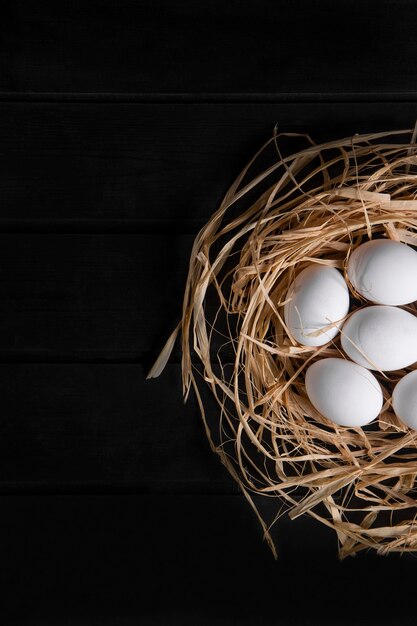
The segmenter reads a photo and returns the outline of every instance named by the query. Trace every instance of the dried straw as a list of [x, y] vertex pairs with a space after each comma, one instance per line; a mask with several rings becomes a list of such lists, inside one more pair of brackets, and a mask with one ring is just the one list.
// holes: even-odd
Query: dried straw
[[[286, 510], [292, 520], [305, 513], [337, 531], [340, 558], [371, 548], [381, 554], [417, 550], [417, 534], [415, 486], [417, 471], [417, 433], [402, 425], [391, 410], [391, 392], [398, 379], [417, 365], [398, 372], [376, 373], [384, 392], [385, 402], [378, 419], [366, 428], [339, 427], [316, 413], [305, 393], [304, 371], [317, 358], [343, 356], [339, 337], [322, 347], [305, 347], [295, 344], [287, 334], [282, 312], [287, 291], [296, 274], [311, 262], [337, 267], [346, 274], [346, 263], [353, 248], [370, 238], [385, 237], [417, 246], [417, 148], [415, 136], [398, 144], [398, 138], [413, 133], [413, 129], [355, 136], [317, 145], [306, 135], [275, 133], [238, 176], [220, 206], [197, 236], [193, 245], [183, 304], [183, 316], [147, 377], [159, 376], [167, 361], [180, 331], [182, 336], [182, 369], [184, 398], [194, 388], [210, 445], [228, 469], [255, 510], [275, 557], [277, 553], [269, 529], [252, 497], [257, 494], [276, 499], [276, 519]], [[201, 384], [209, 387], [219, 407], [217, 418], [210, 424]], [[310, 145], [283, 158], [280, 143], [302, 140]], [[356, 293], [351, 312], [367, 304]], [[415, 304], [405, 308], [417, 314]], [[261, 161], [263, 170], [253, 173]]]

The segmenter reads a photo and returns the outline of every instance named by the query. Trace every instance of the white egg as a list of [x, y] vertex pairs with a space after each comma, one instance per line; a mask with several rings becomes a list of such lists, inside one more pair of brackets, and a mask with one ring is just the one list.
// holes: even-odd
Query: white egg
[[355, 290], [365, 298], [374, 303], [389, 305], [404, 305], [417, 300], [417, 252], [406, 244], [386, 239], [379, 239], [366, 242], [355, 249], [351, 255], [348, 262], [347, 273], [350, 281]]
[[292, 337], [301, 344], [308, 346], [319, 346], [327, 343], [337, 335], [344, 318], [347, 314], [349, 309], [349, 291], [342, 275], [337, 269], [328, 266], [313, 264], [306, 268], [296, 277], [287, 294], [287, 301], [284, 307], [284, 319]]
[[383, 404], [383, 397], [380, 385], [374, 375], [368, 370], [346, 359], [334, 358], [325, 358], [314, 363], [306, 370], [305, 382], [307, 394], [311, 402], [320, 414], [339, 425], [356, 427], [368, 424], [379, 415]]
[[392, 404], [394, 412], [402, 422], [413, 429], [417, 430], [417, 371], [412, 371], [403, 377], [397, 384], [394, 389], [392, 396]]
[[417, 317], [400, 308], [381, 305], [374, 305], [358, 310], [349, 317], [343, 326], [342, 330], [341, 345], [348, 356], [357, 363], [367, 368], [376, 370], [389, 371], [400, 369], [408, 366], [417, 361]]

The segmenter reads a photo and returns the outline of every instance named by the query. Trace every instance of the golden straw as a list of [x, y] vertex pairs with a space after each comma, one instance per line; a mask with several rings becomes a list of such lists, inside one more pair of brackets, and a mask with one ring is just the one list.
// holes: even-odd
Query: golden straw
[[[307, 136], [275, 132], [239, 175], [216, 212], [198, 234], [193, 245], [184, 296], [182, 317], [147, 377], [159, 376], [168, 360], [179, 332], [182, 340], [182, 379], [185, 400], [194, 389], [211, 448], [218, 454], [255, 511], [275, 557], [277, 552], [269, 530], [276, 519], [286, 511], [291, 519], [306, 514], [336, 530], [341, 559], [364, 549], [376, 550], [379, 554], [417, 550], [415, 481], [417, 474], [417, 433], [400, 424], [390, 406], [391, 391], [398, 379], [417, 365], [388, 375], [376, 372], [386, 398], [379, 418], [366, 428], [340, 427], [320, 416], [310, 404], [304, 388], [304, 369], [317, 358], [341, 356], [340, 333], [332, 342], [320, 347], [299, 346], [288, 337], [283, 317], [284, 300], [295, 275], [312, 262], [339, 268], [346, 276], [346, 262], [353, 248], [372, 237], [384, 237], [417, 246], [417, 143], [403, 138], [413, 133], [413, 129], [359, 135], [317, 145]], [[255, 503], [254, 494], [276, 500], [276, 517], [268, 524]], [[280, 144], [284, 141], [307, 140], [308, 147], [282, 157]], [[207, 406], [205, 389], [209, 389], [218, 406], [217, 419]], [[356, 295], [352, 311], [367, 304]], [[414, 303], [406, 309], [417, 313]]]

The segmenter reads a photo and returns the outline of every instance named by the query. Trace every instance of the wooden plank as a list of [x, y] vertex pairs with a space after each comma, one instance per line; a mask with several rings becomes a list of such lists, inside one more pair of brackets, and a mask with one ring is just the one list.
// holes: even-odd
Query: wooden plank
[[[0, 527], [2, 607], [2, 619], [8, 624], [77, 626], [81, 624], [161, 626], [232, 625], [254, 626], [320, 624], [412, 624], [415, 610], [412, 599], [415, 588], [415, 560], [408, 556], [383, 558], [365, 554], [341, 563], [337, 561], [335, 534], [305, 517], [290, 523], [285, 517], [278, 521], [274, 531], [280, 552], [279, 561], [274, 561], [262, 539], [254, 514], [242, 497], [230, 496], [107, 496], [2, 497]], [[400, 583], [405, 601], [397, 602], [375, 601], [394, 593]], [[361, 601], [357, 601], [358, 590], [363, 590]]]
[[[0, 364], [0, 373], [2, 400], [2, 416], [0, 422], [0, 493], [101, 493], [105, 492], [180, 493], [238, 493], [238, 488], [208, 444], [196, 401], [192, 393], [187, 403], [183, 404], [180, 369], [179, 365], [169, 365], [161, 378], [154, 381], [145, 381], [146, 369], [139, 365], [78, 365]], [[215, 406], [207, 394], [207, 406], [215, 413]]]
[[176, 235], [53, 235], [1, 234], [0, 239], [0, 361], [92, 361], [151, 362], [180, 318], [183, 295], [193, 237]]
[[415, 68], [417, 8], [413, 0], [399, 0], [393, 2], [350, 0], [342, 12], [333, 0], [322, 0], [318, 5], [307, 0], [273, 3], [266, 0], [248, 2], [213, 0], [203, 3], [180, 0], [118, 0], [96, 0], [59, 3], [49, 0], [38, 3], [31, 0], [16, 0], [5, 7], [2, 17], [0, 58], [2, 62], [0, 89], [4, 91], [111, 92], [180, 92], [208, 93], [297, 92], [370, 92], [415, 90]]
[[[271, 135], [276, 122], [282, 132], [309, 133], [316, 142], [359, 133], [414, 127], [416, 103], [308, 103], [197, 104], [79, 103], [0, 103], [0, 228], [2, 232], [196, 232], [218, 206], [224, 194], [244, 165]], [[283, 140], [284, 154], [297, 149], [301, 142]]]

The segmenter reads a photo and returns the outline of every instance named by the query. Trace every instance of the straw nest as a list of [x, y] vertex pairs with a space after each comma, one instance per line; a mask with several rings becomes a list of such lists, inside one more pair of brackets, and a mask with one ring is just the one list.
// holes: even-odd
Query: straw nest
[[[304, 371], [315, 359], [343, 356], [339, 336], [322, 347], [304, 347], [290, 340], [283, 318], [283, 307], [289, 285], [307, 264], [318, 263], [338, 268], [346, 274], [346, 262], [353, 248], [374, 237], [385, 237], [417, 246], [417, 148], [414, 129], [349, 137], [317, 146], [307, 135], [275, 133], [241, 172], [218, 209], [197, 235], [193, 246], [183, 304], [183, 316], [147, 377], [159, 376], [181, 331], [182, 341], [182, 375], [185, 400], [194, 388], [210, 444], [233, 476], [257, 514], [273, 553], [277, 552], [269, 530], [276, 519], [285, 512], [293, 519], [305, 513], [337, 531], [340, 558], [371, 548], [380, 554], [417, 550], [417, 503], [415, 489], [417, 470], [417, 433], [401, 424], [391, 409], [391, 393], [398, 379], [417, 365], [398, 372], [375, 373], [383, 389], [385, 402], [378, 418], [368, 426], [355, 428], [338, 426], [319, 415], [309, 402], [304, 385]], [[277, 505], [273, 521], [267, 524], [255, 503], [257, 494], [272, 498]], [[208, 394], [203, 391], [210, 388], [219, 410], [206, 410]], [[367, 304], [353, 293], [351, 312]], [[297, 145], [297, 150], [283, 157], [284, 143]], [[415, 304], [404, 307], [417, 314]]]

